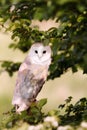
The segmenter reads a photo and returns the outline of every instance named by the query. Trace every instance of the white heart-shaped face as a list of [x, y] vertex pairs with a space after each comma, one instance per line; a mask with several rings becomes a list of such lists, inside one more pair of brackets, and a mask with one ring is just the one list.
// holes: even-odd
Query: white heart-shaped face
[[33, 44], [30, 49], [29, 52], [29, 54], [28, 55], [31, 60], [32, 63], [44, 65], [45, 64], [49, 64], [50, 61], [51, 63], [51, 50], [50, 46], [45, 46], [41, 43], [35, 43], [37, 44]]

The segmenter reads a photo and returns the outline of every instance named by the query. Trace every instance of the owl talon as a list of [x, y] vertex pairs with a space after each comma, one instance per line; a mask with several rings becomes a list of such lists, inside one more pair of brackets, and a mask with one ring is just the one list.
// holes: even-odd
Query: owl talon
[[25, 104], [20, 105], [22, 106], [18, 106], [16, 105], [15, 109], [16, 107], [16, 113], [20, 115], [21, 115], [21, 112], [28, 109], [30, 107]]
[[20, 115], [21, 115], [21, 112], [17, 110], [16, 113]]
[[17, 114], [21, 115], [21, 112], [19, 110], [19, 106], [17, 105], [15, 106], [16, 112]]

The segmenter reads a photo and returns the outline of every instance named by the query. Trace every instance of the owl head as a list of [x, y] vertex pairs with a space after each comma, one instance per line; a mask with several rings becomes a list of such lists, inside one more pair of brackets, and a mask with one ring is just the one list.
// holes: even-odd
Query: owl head
[[45, 46], [41, 43], [36, 43], [32, 45], [29, 51], [28, 55], [32, 63], [36, 64], [45, 65], [43, 64], [48, 64], [48, 66], [51, 62], [51, 50], [50, 46]]

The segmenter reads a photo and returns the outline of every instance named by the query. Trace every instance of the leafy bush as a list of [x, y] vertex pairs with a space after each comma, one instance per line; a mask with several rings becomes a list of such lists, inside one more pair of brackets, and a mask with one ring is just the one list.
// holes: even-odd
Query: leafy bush
[[24, 129], [26, 125], [26, 127], [27, 129], [32, 130], [57, 130], [55, 129], [62, 130], [86, 130], [87, 128], [87, 98], [82, 98], [73, 105], [71, 102], [72, 97], [67, 97], [69, 98], [65, 100], [65, 103], [58, 106], [58, 109], [49, 111], [48, 113], [43, 113], [42, 110], [43, 106], [47, 103], [47, 99], [42, 99], [36, 103], [32, 103], [31, 107], [26, 111], [22, 112], [22, 114], [21, 115], [17, 114], [16, 113], [14, 108], [9, 112], [8, 113], [4, 113], [3, 116], [1, 123], [1, 129], [5, 129], [3, 128], [10, 129], [15, 129], [21, 128], [22, 125]]
[[[71, 1], [73, 0], [64, 0], [58, 1], [54, 0], [54, 1], [50, 0], [46, 1], [47, 0], [28, 0], [24, 1], [20, 0], [17, 1], [13, 0], [12, 1], [8, 0], [8, 2], [5, 0], [1, 0], [0, 3], [0, 23], [1, 27], [5, 29], [5, 31], [9, 31], [12, 32], [12, 38], [14, 42], [9, 45], [9, 48], [14, 49], [18, 49], [22, 51], [23, 52], [27, 52], [33, 42], [37, 42], [39, 41], [45, 43], [43, 44], [47, 44], [51, 43], [51, 47], [53, 52], [52, 59], [53, 57], [52, 63], [50, 69], [50, 74], [47, 79], [53, 79], [60, 76], [62, 74], [69, 68], [71, 68], [73, 72], [77, 72], [78, 68], [82, 68], [83, 69], [83, 73], [87, 73], [87, 45], [87, 27], [86, 29], [87, 23], [87, 1], [77, 0]], [[46, 31], [40, 31], [39, 28], [31, 26], [32, 22], [32, 20], [37, 20], [41, 21], [44, 20], [48, 20], [50, 19], [55, 19], [57, 23], [58, 22], [60, 23], [57, 27], [53, 27]], [[17, 71], [19, 66], [19, 63], [11, 63], [15, 61], [10, 61], [12, 62], [8, 64], [6, 60], [2, 65], [8, 73], [12, 76], [13, 72]], [[9, 70], [8, 68], [9, 65]]]

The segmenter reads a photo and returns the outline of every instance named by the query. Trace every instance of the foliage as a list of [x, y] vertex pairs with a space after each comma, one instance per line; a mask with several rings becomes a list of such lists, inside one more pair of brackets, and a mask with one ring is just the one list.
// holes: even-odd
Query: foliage
[[61, 124], [64, 125], [66, 124], [69, 125], [67, 124], [71, 125], [75, 125], [73, 126], [78, 125], [84, 120], [87, 121], [87, 98], [82, 98], [73, 105], [71, 102], [72, 97], [69, 97], [66, 101], [65, 99], [66, 103], [64, 104], [59, 106], [59, 108], [64, 109], [64, 115], [61, 115], [59, 116], [61, 120]]
[[10, 76], [14, 75], [13, 74], [13, 72], [17, 71], [21, 63], [20, 62], [16, 63], [14, 63], [11, 61], [3, 61], [2, 65], [0, 66], [5, 68], [4, 69], [9, 73]]
[[[70, 68], [71, 68], [73, 72], [77, 72], [80, 67], [83, 71], [83, 73], [87, 73], [87, 26], [87, 0], [31, 0], [1, 0], [0, 3], [0, 30], [4, 29], [4, 32], [11, 32], [11, 38], [14, 42], [9, 45], [9, 49], [18, 49], [24, 53], [26, 53], [34, 42], [43, 42], [43, 44], [49, 45], [50, 43], [52, 50], [53, 54], [52, 55], [52, 63], [49, 70], [50, 72], [48, 78], [49, 79], [53, 79], [60, 76], [64, 73]], [[65, 103], [60, 105], [57, 110], [53, 110], [49, 112], [44, 114], [42, 111], [43, 106], [47, 103], [46, 99], [41, 99], [43, 100], [38, 101], [38, 103], [33, 103], [31, 107], [28, 111], [24, 111], [21, 115], [16, 114], [14, 109], [13, 109], [9, 112], [4, 114], [2, 120], [0, 124], [0, 129], [6, 128], [7, 129], [16, 129], [21, 127], [25, 123], [25, 127], [29, 127], [34, 130], [38, 129], [39, 130], [77, 130], [86, 130], [87, 128], [87, 98], [83, 98], [81, 99], [73, 105], [71, 102], [72, 97], [69, 97], [65, 102]], [[40, 20], [38, 21], [46, 20], [50, 20], [48, 19], [52, 19], [59, 23], [57, 27], [52, 27], [49, 29], [45, 31], [39, 30], [39, 27], [33, 27], [31, 26], [32, 22], [32, 20]], [[14, 61], [10, 61], [2, 60], [4, 61], [0, 61], [1, 62], [1, 66], [12, 77], [13, 73], [17, 71], [21, 63], [20, 62], [14, 63]]]
[[[69, 68], [71, 68], [73, 72], [77, 72], [78, 68], [82, 68], [83, 72], [83, 73], [87, 73], [87, 45], [87, 27], [86, 29], [87, 23], [87, 1], [85, 0], [63, 0], [59, 1], [55, 0], [24, 0], [26, 1], [18, 0], [8, 0], [8, 2], [5, 0], [1, 0], [0, 3], [0, 23], [1, 27], [5, 29], [5, 31], [9, 31], [13, 33], [12, 34], [13, 43], [9, 45], [9, 48], [14, 49], [19, 49], [23, 52], [27, 52], [33, 42], [38, 42], [38, 41], [42, 42], [47, 45], [51, 42], [53, 54], [52, 57], [52, 63], [50, 67], [50, 74], [47, 79], [53, 79], [60, 76], [62, 74]], [[40, 31], [39, 28], [33, 27], [31, 26], [32, 20], [36, 20], [35, 19], [39, 20], [39, 21], [51, 19], [55, 19], [56, 21], [60, 23], [61, 24], [57, 26], [59, 27], [53, 27], [46, 31]], [[8, 61], [4, 66], [2, 65], [8, 73], [12, 76], [13, 72], [15, 72], [19, 67], [19, 63], [16, 64], [12, 63], [17, 66], [16, 67], [15, 71], [14, 70], [14, 66], [12, 70], [12, 64], [9, 64], [9, 71], [8, 68]]]
[[27, 122], [29, 124], [37, 124], [39, 121], [39, 123], [42, 122], [44, 115], [44, 113], [42, 113], [42, 107], [46, 104], [47, 100], [48, 99], [42, 99], [36, 103], [32, 103], [31, 108], [30, 106], [29, 110], [25, 111], [23, 111], [20, 115], [15, 112], [15, 108], [12, 108], [10, 112], [4, 113], [4, 115], [2, 116], [4, 116], [1, 123], [1, 127], [0, 128], [11, 128], [17, 125], [19, 128], [19, 123], [17, 123], [21, 121], [22, 122]]
[[[56, 130], [58, 128], [58, 130], [60, 130], [59, 128], [61, 128], [61, 130], [80, 130], [79, 129], [83, 130], [87, 129], [87, 98], [82, 98], [73, 105], [71, 102], [72, 97], [68, 97], [68, 99], [66, 99], [64, 104], [59, 105], [59, 106], [57, 110], [52, 110], [49, 112], [44, 114], [42, 111], [43, 106], [47, 103], [47, 99], [42, 99], [36, 103], [33, 103], [29, 109], [28, 111], [23, 111], [21, 115], [16, 114], [14, 108], [9, 112], [8, 113], [4, 113], [0, 128], [2, 129], [7, 128], [5, 129], [10, 129], [14, 130], [22, 127], [20, 126], [26, 124], [27, 129], [29, 128], [27, 127], [34, 129], [32, 130], [36, 130], [36, 128], [38, 128], [37, 130]], [[31, 130], [30, 128], [29, 130]]]

